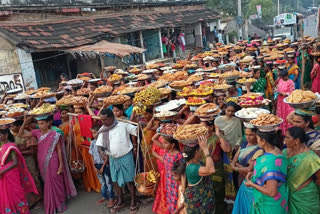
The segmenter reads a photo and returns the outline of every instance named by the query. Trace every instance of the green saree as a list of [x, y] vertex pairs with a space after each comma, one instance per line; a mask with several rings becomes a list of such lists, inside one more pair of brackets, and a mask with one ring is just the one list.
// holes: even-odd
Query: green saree
[[[287, 178], [289, 189], [289, 209], [291, 214], [320, 214], [320, 205], [319, 192], [318, 187], [312, 179], [310, 184], [299, 190], [298, 191], [299, 187], [303, 184], [315, 174], [320, 168], [320, 158], [312, 151], [308, 151], [289, 158], [288, 159], [288, 180]], [[283, 150], [283, 154], [287, 157], [287, 150]]]
[[276, 196], [272, 197], [268, 196], [253, 188], [254, 201], [253, 206], [251, 210], [251, 214], [286, 214], [288, 211], [288, 191], [286, 183], [287, 166], [287, 162], [286, 158], [282, 155], [274, 155], [269, 153], [265, 153], [264, 155], [258, 158], [255, 163], [253, 175], [252, 180], [255, 184], [262, 186], [269, 180], [276, 180], [278, 183], [278, 192]]
[[265, 93], [265, 91], [266, 83], [267, 83], [266, 79], [260, 77], [257, 81], [253, 83], [253, 87], [252, 92], [261, 93]]

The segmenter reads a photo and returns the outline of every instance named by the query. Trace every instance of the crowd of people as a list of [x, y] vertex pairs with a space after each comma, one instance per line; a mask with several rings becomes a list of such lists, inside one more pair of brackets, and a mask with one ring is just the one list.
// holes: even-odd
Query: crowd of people
[[[206, 213], [226, 213], [241, 214], [254, 213], [265, 214], [269, 213], [318, 214], [320, 209], [320, 109], [316, 103], [308, 108], [292, 108], [285, 99], [296, 89], [310, 89], [314, 92], [320, 92], [320, 54], [314, 50], [315, 45], [313, 38], [305, 37], [307, 43], [276, 40], [269, 39], [265, 41], [258, 39], [250, 41], [240, 41], [235, 45], [224, 45], [216, 42], [216, 48], [170, 65], [165, 65], [161, 63], [149, 65], [139, 71], [154, 69], [152, 75], [137, 81], [130, 81], [135, 75], [130, 74], [131, 68], [125, 71], [111, 67], [107, 67], [106, 78], [102, 72], [99, 81], [90, 82], [88, 77], [81, 86], [68, 85], [67, 75], [61, 74], [61, 82], [54, 97], [40, 99], [32, 97], [17, 101], [13, 96], [5, 94], [2, 100], [3, 109], [18, 102], [27, 105], [30, 111], [48, 103], [56, 105], [54, 111], [32, 116], [26, 112], [10, 121], [5, 117], [0, 128], [0, 214], [30, 213], [29, 207], [39, 208], [39, 202], [43, 201], [45, 214], [51, 214], [66, 211], [67, 199], [76, 196], [79, 189], [100, 192], [102, 197], [96, 204], [106, 204], [112, 213], [120, 211], [126, 205], [123, 194], [130, 193], [130, 213], [137, 213], [139, 208], [135, 180], [137, 174], [154, 170], [160, 173], [153, 193], [154, 199], [152, 211], [159, 214]], [[188, 82], [188, 89], [196, 89], [204, 83], [213, 88], [213, 92], [201, 97], [202, 102], [215, 104], [219, 110], [219, 114], [205, 120], [195, 113], [192, 105], [182, 104], [174, 117], [164, 120], [156, 117], [157, 108], [171, 101], [183, 98], [180, 90], [171, 88], [171, 92], [156, 103], [141, 108], [141, 103], [136, 103], [133, 92], [128, 93], [130, 98], [119, 102], [109, 103], [94, 93], [97, 88], [107, 85], [113, 88], [113, 96], [134, 86], [142, 90], [155, 86], [158, 81], [163, 80], [170, 82], [183, 81], [195, 75], [207, 80], [213, 72], [218, 76], [224, 73], [225, 67], [230, 67], [246, 77], [255, 80], [242, 83], [236, 80], [229, 81], [226, 90], [215, 90], [215, 85], [225, 85], [226, 81], [222, 77], [203, 81], [198, 84], [194, 81]], [[282, 119], [281, 126], [265, 131], [240, 119], [235, 114], [244, 106], [239, 103], [239, 96], [252, 93], [260, 94], [267, 101], [263, 108]], [[178, 126], [193, 124], [201, 124], [207, 131], [205, 136], [193, 136], [198, 140], [196, 144], [188, 144], [162, 134], [157, 130], [168, 123]], [[69, 96], [77, 96], [78, 90], [88, 89], [87, 102], [70, 105], [58, 105], [60, 99]], [[301, 53], [305, 54], [304, 67], [301, 58]], [[117, 81], [109, 81], [116, 76], [122, 78]], [[167, 46], [167, 40], [162, 38], [163, 45]], [[303, 74], [301, 67], [306, 68]], [[132, 68], [136, 72], [140, 69]]]

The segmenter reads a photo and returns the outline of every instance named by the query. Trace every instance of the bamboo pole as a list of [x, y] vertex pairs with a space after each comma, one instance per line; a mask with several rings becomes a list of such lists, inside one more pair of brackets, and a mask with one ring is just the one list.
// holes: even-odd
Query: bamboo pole
[[[122, 122], [127, 123], [138, 126], [138, 123], [130, 121], [131, 120], [128, 120], [117, 118], [117, 120]], [[80, 114], [70, 113], [66, 113], [71, 116], [76, 116], [76, 117]], [[99, 120], [102, 119], [98, 116], [92, 116], [92, 119], [96, 119]]]
[[[301, 77], [300, 83], [302, 91], [304, 88], [304, 84], [303, 84], [305, 69], [305, 63], [304, 48], [302, 48], [302, 62]], [[303, 23], [303, 19], [301, 19], [300, 22], [301, 37], [302, 45], [304, 45], [304, 34]]]

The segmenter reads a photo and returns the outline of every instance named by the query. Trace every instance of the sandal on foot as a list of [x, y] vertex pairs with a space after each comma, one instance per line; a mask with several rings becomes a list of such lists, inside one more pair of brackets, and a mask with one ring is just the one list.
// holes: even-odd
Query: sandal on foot
[[111, 209], [111, 213], [116, 213], [117, 212], [125, 206], [123, 202], [122, 204], [118, 205], [119, 204], [114, 205]]
[[109, 200], [107, 204], [107, 208], [111, 208], [114, 207], [117, 202], [117, 200]]
[[133, 206], [130, 206], [130, 214], [134, 214], [138, 211], [138, 207], [139, 208], [137, 204]]
[[100, 205], [107, 200], [103, 198], [99, 200], [96, 202], [96, 205]]

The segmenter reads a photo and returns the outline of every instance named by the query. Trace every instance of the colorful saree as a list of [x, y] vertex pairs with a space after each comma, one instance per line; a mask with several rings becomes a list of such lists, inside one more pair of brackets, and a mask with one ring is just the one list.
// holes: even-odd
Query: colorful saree
[[313, 92], [319, 92], [320, 94], [320, 65], [317, 63], [316, 63], [313, 68], [311, 74], [312, 82], [312, 86], [311, 88]]
[[251, 214], [284, 214], [288, 213], [288, 192], [286, 183], [287, 167], [287, 162], [286, 158], [282, 155], [274, 155], [269, 153], [265, 153], [264, 155], [256, 159], [252, 180], [256, 184], [262, 186], [269, 180], [276, 180], [278, 183], [278, 194], [274, 197], [267, 196], [262, 193], [254, 188], [253, 189], [254, 202], [251, 210]]
[[[312, 70], [311, 66], [311, 62], [309, 54], [306, 52], [304, 53], [305, 61], [305, 70], [303, 82], [304, 85], [309, 84], [310, 84], [311, 78], [311, 70]], [[301, 71], [302, 69], [302, 54], [300, 54], [297, 59], [297, 63]]]
[[306, 144], [311, 150], [315, 151], [319, 151], [320, 149], [320, 131], [316, 130], [312, 130], [308, 132], [306, 132], [307, 136], [308, 134], [309, 140]]
[[[232, 213], [235, 214], [249, 214], [253, 203], [253, 190], [244, 184], [245, 180], [243, 180], [242, 184], [241, 184], [237, 194]], [[255, 153], [260, 150], [260, 147], [256, 145], [252, 145], [254, 146], [245, 147], [240, 149], [240, 153], [238, 159], [238, 161], [242, 166], [247, 167], [249, 164], [249, 162]]]
[[28, 214], [30, 213], [27, 200], [25, 196], [26, 193], [33, 193], [38, 194], [38, 192], [33, 179], [30, 173], [27, 168], [23, 157], [16, 145], [13, 143], [5, 143], [0, 148], [0, 171], [4, 170], [12, 165], [12, 161], [7, 161], [10, 156], [11, 152], [15, 152], [17, 159], [17, 166], [3, 174], [0, 178], [0, 214], [16, 214], [18, 213], [23, 214]]
[[[65, 150], [62, 138], [60, 134], [54, 131], [48, 131], [46, 134], [42, 135], [40, 130], [33, 130], [32, 135], [38, 139], [38, 152], [37, 154], [40, 171], [41, 176], [44, 182], [44, 206], [46, 214], [53, 214], [57, 212], [62, 212], [66, 210], [66, 200], [72, 197], [76, 196], [77, 193], [74, 185], [72, 179], [68, 166], [66, 158]], [[59, 143], [61, 146], [64, 168], [63, 169], [63, 173], [59, 175], [57, 174], [59, 166], [59, 162], [58, 153], [56, 148]]]
[[300, 89], [300, 81], [301, 75], [299, 71], [299, 67], [295, 64], [290, 65], [290, 64], [287, 63], [286, 66], [288, 72], [289, 78], [289, 79], [294, 80], [295, 76], [298, 75], [298, 78], [294, 81], [295, 87], [295, 89]]
[[[184, 197], [185, 201], [185, 205], [186, 213], [189, 214], [210, 214], [215, 213], [215, 198], [212, 181], [210, 181], [209, 176], [201, 177], [201, 180], [196, 183], [191, 185], [189, 182], [189, 184], [186, 188]], [[186, 172], [188, 171], [190, 167], [189, 168], [190, 164], [186, 168]], [[191, 173], [189, 174], [195, 174], [195, 172]], [[188, 176], [187, 175], [187, 180], [189, 180]]]
[[[79, 123], [77, 122], [74, 126], [74, 131], [76, 143], [79, 152], [81, 152], [80, 158], [81, 157], [82, 157], [85, 165], [85, 169], [82, 175], [83, 180], [85, 188], [85, 191], [89, 192], [91, 191], [100, 192], [101, 188], [101, 186], [97, 176], [95, 170], [94, 164], [91, 156], [89, 153], [89, 147], [85, 145], [83, 145], [84, 139], [81, 135], [81, 131]], [[75, 156], [75, 151], [72, 157], [73, 162], [78, 160]]]
[[[282, 134], [285, 135], [287, 129], [292, 126], [289, 123], [286, 119], [287, 115], [294, 110], [294, 109], [284, 102], [284, 100], [286, 97], [279, 94], [277, 98], [277, 108], [276, 115], [281, 118], [283, 119], [283, 123], [280, 126], [281, 131], [282, 129]], [[293, 91], [295, 90], [294, 82], [291, 80], [284, 81], [283, 79], [280, 79], [277, 88], [278, 86], [277, 91], [282, 93], [289, 94]]]
[[[308, 214], [319, 213], [320, 209], [320, 205], [319, 190], [313, 179], [308, 185], [301, 189], [298, 188], [311, 178], [311, 180], [313, 176], [320, 168], [320, 158], [312, 151], [308, 151], [289, 158], [288, 159], [288, 180], [287, 178], [289, 189], [289, 209], [291, 214]], [[283, 154], [287, 157], [287, 150], [283, 150]]]
[[176, 209], [178, 200], [178, 193], [179, 183], [174, 180], [173, 175], [171, 171], [172, 168], [174, 163], [178, 161], [178, 162], [182, 160], [182, 158], [183, 158], [181, 153], [175, 154], [177, 155], [172, 155], [168, 153], [164, 153], [163, 160], [165, 168], [165, 173], [166, 193], [166, 197], [168, 210], [170, 214], [174, 213]]
[[270, 72], [269, 71], [266, 75], [267, 85], [267, 89], [266, 87], [265, 94], [266, 98], [271, 100], [273, 96], [273, 90], [275, 83], [273, 78], [273, 74]]
[[[216, 213], [223, 213], [226, 209], [225, 200], [231, 200], [231, 201], [235, 200], [236, 195], [236, 191], [233, 179], [233, 172], [230, 165], [230, 159], [231, 153], [227, 153], [223, 152], [219, 144], [218, 138], [214, 135], [213, 135], [208, 138], [208, 148], [211, 156], [214, 162], [216, 172], [213, 175], [209, 176], [211, 181], [213, 182], [213, 186], [215, 194]], [[202, 160], [205, 161], [205, 157], [203, 157]]]
[[[166, 193], [165, 172], [165, 168], [164, 163], [157, 159], [157, 164], [158, 170], [160, 174], [160, 179], [158, 183], [155, 197], [152, 210], [155, 213], [160, 214], [164, 214], [168, 213], [166, 198]], [[158, 155], [163, 157], [166, 152], [166, 150], [160, 148], [155, 144], [153, 144], [153, 151], [155, 151]], [[163, 142], [163, 140], [161, 136], [159, 139], [160, 142]]]
[[265, 93], [265, 89], [267, 82], [267, 80], [263, 78], [260, 77], [257, 81], [253, 83], [253, 87], [252, 92], [261, 93]]
[[[39, 170], [38, 170], [36, 161], [34, 153], [30, 154], [23, 154], [24, 159], [27, 167], [35, 183], [36, 187], [39, 193], [41, 190], [41, 184], [39, 178]], [[33, 138], [27, 139], [29, 138], [21, 138], [17, 136], [17, 133], [11, 133], [14, 135], [15, 143], [18, 147], [20, 152], [22, 153], [26, 151], [30, 150], [30, 147], [35, 147], [34, 151], [36, 149], [37, 143], [35, 139]], [[41, 194], [28, 193], [27, 192], [26, 197], [30, 207], [36, 204], [41, 198]], [[24, 130], [24, 134], [26, 134], [29, 132], [26, 130]]]

